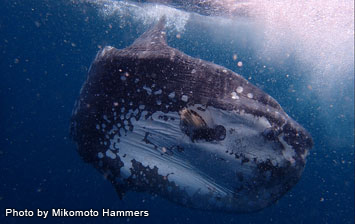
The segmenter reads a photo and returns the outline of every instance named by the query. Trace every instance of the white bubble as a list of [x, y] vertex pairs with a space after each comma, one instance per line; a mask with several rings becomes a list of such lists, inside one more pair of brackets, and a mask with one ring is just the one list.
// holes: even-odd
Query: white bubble
[[239, 97], [236, 92], [232, 92], [231, 95], [232, 99], [239, 99]]
[[237, 54], [233, 54], [233, 60], [236, 61], [237, 59]]
[[238, 86], [236, 90], [237, 92], [238, 93], [242, 93], [243, 91], [243, 87], [239, 86], [239, 88]]

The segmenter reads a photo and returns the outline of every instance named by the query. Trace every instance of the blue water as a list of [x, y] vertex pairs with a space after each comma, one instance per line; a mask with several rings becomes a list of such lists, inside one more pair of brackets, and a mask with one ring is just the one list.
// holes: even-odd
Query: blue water
[[[330, 93], [323, 96], [309, 86], [307, 87], [312, 70], [311, 65], [305, 67], [297, 54], [291, 52], [290, 56], [279, 62], [263, 60], [254, 55], [256, 46], [248, 46], [244, 44], [242, 34], [236, 42], [215, 38], [220, 35], [229, 40], [229, 34], [222, 35], [217, 29], [208, 29], [200, 23], [191, 21], [187, 23], [180, 39], [175, 38], [176, 30], [168, 33], [169, 44], [192, 56], [197, 57], [223, 65], [239, 73], [274, 97], [283, 107], [286, 112], [306, 128], [313, 136], [315, 145], [311, 152], [303, 175], [300, 181], [291, 191], [275, 204], [257, 213], [245, 214], [229, 214], [194, 210], [176, 205], [163, 199], [142, 193], [129, 192], [123, 200], [119, 200], [114, 189], [93, 167], [83, 162], [76, 151], [76, 147], [69, 137], [69, 121], [74, 102], [86, 77], [89, 66], [100, 46], [111, 45], [121, 49], [133, 42], [147, 27], [126, 16], [125, 25], [120, 29], [120, 18], [99, 16], [97, 6], [73, 1], [24, 1], [2, 0], [0, 10], [0, 66], [1, 70], [0, 95], [1, 108], [0, 113], [0, 223], [204, 223], [354, 223], [354, 65], [352, 61], [345, 73], [334, 74], [337, 78], [335, 83], [327, 83]], [[149, 217], [118, 217], [114, 218], [102, 217], [88, 218], [50, 217], [45, 220], [40, 218], [5, 217], [5, 208], [26, 209], [30, 210], [60, 208], [79, 210], [108, 208], [114, 210], [149, 210]], [[244, 62], [243, 67], [237, 67], [232, 57], [234, 51], [238, 52], [238, 59]], [[259, 42], [259, 38], [250, 34], [246, 34], [252, 42]]]

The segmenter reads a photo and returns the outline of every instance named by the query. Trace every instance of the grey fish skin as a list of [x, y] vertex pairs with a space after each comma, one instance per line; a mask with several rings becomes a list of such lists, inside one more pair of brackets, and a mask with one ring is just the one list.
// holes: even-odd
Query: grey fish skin
[[306, 130], [284, 112], [279, 104], [271, 97], [234, 72], [221, 66], [199, 59], [191, 57], [167, 45], [165, 38], [165, 16], [154, 27], [143, 34], [130, 46], [121, 50], [108, 46], [99, 51], [90, 68], [89, 74], [74, 108], [71, 123], [71, 134], [78, 147], [78, 151], [82, 158], [101, 172], [113, 185], [121, 198], [126, 191], [142, 191], [157, 195], [185, 206], [199, 209], [232, 212], [248, 212], [257, 211], [270, 205], [279, 199], [297, 183], [304, 169], [308, 152], [313, 146], [312, 138]]

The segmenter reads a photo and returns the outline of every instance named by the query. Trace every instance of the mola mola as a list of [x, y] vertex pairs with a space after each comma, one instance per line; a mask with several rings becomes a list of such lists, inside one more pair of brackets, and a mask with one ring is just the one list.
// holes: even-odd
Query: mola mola
[[313, 144], [312, 139], [305, 129], [287, 115], [274, 99], [237, 74], [226, 68], [203, 60], [191, 57], [167, 45], [164, 16], [153, 28], [145, 32], [130, 46], [121, 50], [108, 46], [99, 51], [93, 62], [74, 108], [71, 123], [71, 134], [78, 146], [78, 152], [85, 161], [90, 163], [110, 181], [121, 197], [127, 191], [148, 192], [189, 207], [208, 210], [235, 212], [247, 212], [259, 210], [275, 202], [297, 183], [305, 166], [306, 157]]

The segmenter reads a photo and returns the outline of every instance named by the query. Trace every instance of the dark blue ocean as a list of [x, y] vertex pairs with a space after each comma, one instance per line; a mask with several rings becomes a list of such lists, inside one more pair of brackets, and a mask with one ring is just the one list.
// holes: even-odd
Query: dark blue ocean
[[[143, 7], [135, 11], [131, 8], [124, 8], [98, 1], [0, 0], [0, 103], [0, 223], [225, 223], [354, 223], [354, 56], [353, 11], [342, 14], [333, 14], [315, 23], [315, 28], [305, 29], [309, 24], [298, 25], [294, 17], [298, 14], [289, 14], [285, 31], [270, 22], [267, 29], [255, 24], [251, 18], [211, 18], [193, 14], [188, 20], [168, 18], [168, 44], [190, 55], [222, 65], [240, 74], [276, 99], [286, 112], [310, 132], [315, 144], [309, 155], [305, 170], [299, 183], [275, 204], [258, 212], [246, 214], [235, 214], [203, 211], [186, 208], [161, 198], [142, 193], [130, 192], [120, 201], [112, 185], [89, 164], [83, 162], [76, 150], [76, 146], [69, 136], [69, 123], [72, 110], [91, 63], [99, 49], [107, 45], [123, 48], [129, 45], [160, 17]], [[38, 217], [5, 217], [5, 208], [13, 208], [17, 210], [50, 210], [54, 208], [64, 208], [70, 210], [83, 210], [92, 209], [100, 211], [104, 208], [115, 210], [149, 210], [149, 217], [50, 217], [46, 219]], [[300, 38], [291, 35], [284, 40], [281, 36], [294, 31]], [[334, 23], [338, 25], [331, 27], [326, 26]], [[242, 62], [243, 66], [237, 66], [238, 61]], [[342, 41], [343, 36], [350, 37]]]

